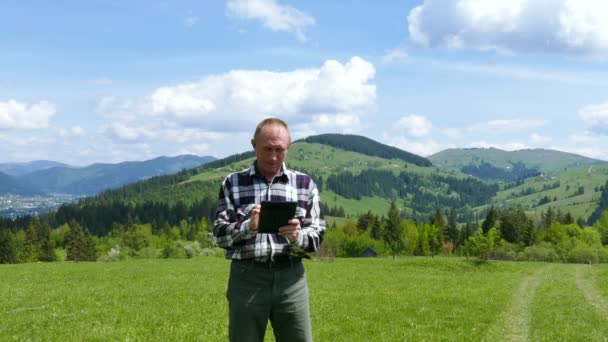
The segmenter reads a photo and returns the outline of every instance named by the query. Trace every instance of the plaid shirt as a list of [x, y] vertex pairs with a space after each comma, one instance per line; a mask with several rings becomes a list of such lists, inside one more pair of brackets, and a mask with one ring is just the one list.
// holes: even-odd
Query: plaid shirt
[[[214, 239], [218, 246], [226, 249], [226, 259], [249, 259], [254, 258], [259, 261], [274, 260], [274, 256], [296, 254], [298, 251], [313, 252], [317, 250], [323, 238], [325, 230], [325, 222], [320, 209], [318, 189], [312, 179], [305, 174], [288, 169], [283, 163], [280, 175], [276, 176], [269, 183], [257, 170], [255, 160], [251, 167], [240, 172], [236, 172], [229, 175], [224, 179], [220, 190], [213, 232]], [[249, 218], [253, 207], [263, 201], [297, 201], [296, 216], [301, 221], [301, 230], [297, 240], [290, 245], [288, 239], [275, 233], [257, 233], [251, 230]]]

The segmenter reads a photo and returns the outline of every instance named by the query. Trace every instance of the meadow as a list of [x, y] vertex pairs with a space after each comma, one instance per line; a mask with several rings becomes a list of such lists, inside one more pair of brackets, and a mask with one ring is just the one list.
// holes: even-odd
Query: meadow
[[[311, 294], [311, 311], [315, 341], [546, 341], [557, 340], [580, 341], [605, 341], [608, 335], [608, 265], [582, 265], [514, 262], [492, 262], [485, 264], [458, 258], [409, 257], [393, 260], [389, 258], [317, 260], [305, 261]], [[0, 265], [0, 339], [4, 341], [110, 341], [227, 341], [227, 313], [225, 293], [229, 262], [222, 258], [210, 256], [191, 259], [131, 260], [121, 262], [71, 263], [67, 262]], [[269, 329], [266, 340], [274, 340]]]

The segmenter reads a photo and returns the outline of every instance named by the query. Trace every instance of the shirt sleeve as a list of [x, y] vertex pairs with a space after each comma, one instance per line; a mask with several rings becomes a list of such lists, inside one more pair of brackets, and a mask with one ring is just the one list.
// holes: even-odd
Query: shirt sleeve
[[309, 184], [308, 191], [309, 194], [305, 219], [302, 220], [302, 229], [296, 242], [297, 245], [307, 252], [314, 252], [318, 250], [324, 236], [326, 225], [320, 205], [320, 199], [319, 192], [316, 185], [311, 179]]
[[230, 176], [228, 176], [222, 183], [219, 194], [213, 230], [213, 235], [215, 243], [220, 247], [228, 250], [234, 246], [243, 244], [249, 239], [255, 236], [255, 232], [252, 231], [249, 226], [249, 219], [244, 219], [243, 215], [237, 215], [235, 208], [234, 199]]

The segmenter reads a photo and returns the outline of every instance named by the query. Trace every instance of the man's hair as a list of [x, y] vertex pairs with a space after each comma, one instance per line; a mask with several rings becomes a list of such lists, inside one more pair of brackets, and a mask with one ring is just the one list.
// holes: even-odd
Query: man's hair
[[279, 125], [285, 128], [288, 134], [288, 140], [290, 144], [291, 142], [291, 137], [288, 125], [282, 120], [278, 118], [267, 118], [263, 120], [257, 125], [253, 138], [253, 141], [257, 141], [257, 139], [261, 133], [261, 129], [265, 126], [274, 125]]

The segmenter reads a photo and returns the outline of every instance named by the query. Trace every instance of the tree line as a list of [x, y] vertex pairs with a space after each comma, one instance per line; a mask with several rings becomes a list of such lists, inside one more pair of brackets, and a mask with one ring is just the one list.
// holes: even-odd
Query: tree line
[[424, 256], [447, 255], [476, 256], [485, 261], [492, 259], [590, 263], [608, 262], [608, 211], [604, 211], [592, 227], [584, 227], [584, 220], [576, 220], [569, 214], [549, 208], [538, 219], [528, 216], [522, 208], [500, 209], [491, 206], [482, 222], [457, 223], [455, 209], [450, 209], [447, 214], [438, 209], [426, 221], [419, 221], [408, 218], [401, 218], [395, 200], [386, 215], [381, 217], [370, 212], [360, 216], [356, 222], [351, 220], [340, 226], [332, 226], [327, 232], [325, 238], [325, 253], [341, 257], [359, 257], [368, 248], [372, 248], [381, 255], [411, 255]]

